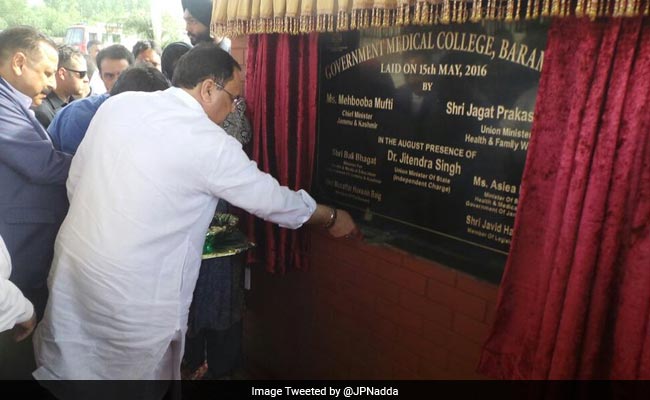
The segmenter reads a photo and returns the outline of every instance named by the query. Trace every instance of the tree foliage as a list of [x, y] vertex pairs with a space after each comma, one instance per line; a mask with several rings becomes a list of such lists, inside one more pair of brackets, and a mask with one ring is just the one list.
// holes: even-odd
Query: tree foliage
[[133, 15], [140, 15], [148, 14], [150, 9], [150, 0], [43, 0], [45, 7], [64, 13], [72, 11], [80, 17], [82, 22], [89, 23], [102, 22], [123, 23]]
[[[155, 0], [42, 0], [41, 4], [31, 5], [29, 0], [0, 0], [0, 29], [18, 25], [31, 25], [53, 37], [63, 37], [68, 26], [81, 23], [91, 24], [102, 23], [117, 23], [121, 24], [126, 33], [133, 33], [142, 38], [152, 38], [152, 30], [150, 18], [150, 2]], [[164, 37], [166, 32], [162, 32]]]

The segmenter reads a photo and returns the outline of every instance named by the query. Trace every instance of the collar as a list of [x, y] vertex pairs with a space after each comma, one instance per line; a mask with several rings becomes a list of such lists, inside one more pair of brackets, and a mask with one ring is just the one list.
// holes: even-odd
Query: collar
[[57, 110], [68, 104], [70, 99], [68, 99], [68, 101], [61, 100], [61, 98], [53, 91], [52, 91], [47, 95], [46, 99], [54, 110]]
[[28, 110], [32, 105], [32, 98], [27, 96], [16, 89], [7, 81], [4, 78], [0, 77], [0, 84], [6, 87], [20, 104], [24, 106]]
[[192, 96], [183, 89], [176, 87], [170, 87], [164, 91], [174, 96], [181, 101], [186, 105], [191, 108], [204, 113], [204, 111], [199, 102]]

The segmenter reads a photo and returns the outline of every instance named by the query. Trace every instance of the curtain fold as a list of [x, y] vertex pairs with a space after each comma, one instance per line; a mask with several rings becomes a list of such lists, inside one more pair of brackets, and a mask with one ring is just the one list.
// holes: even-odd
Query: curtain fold
[[[249, 112], [253, 133], [251, 158], [258, 162], [261, 169], [272, 174], [281, 184], [293, 189], [310, 189], [312, 178], [315, 151], [318, 66], [318, 40], [315, 34], [296, 36], [286, 34], [249, 36], [248, 44], [246, 97], [249, 101]], [[284, 272], [286, 268], [303, 268], [307, 266], [307, 238], [303, 233], [280, 228], [255, 218], [248, 218], [247, 225], [249, 236], [258, 246], [249, 256], [249, 262], [263, 263], [269, 272]]]
[[642, 19], [610, 19], [597, 22], [571, 18], [554, 21], [550, 29], [531, 140], [521, 188], [520, 200], [510, 254], [500, 289], [495, 325], [484, 347], [479, 370], [489, 376], [508, 379], [649, 379], [650, 372], [650, 230], [650, 22]]
[[413, 24], [420, 25], [477, 22], [485, 20], [514, 21], [553, 17], [562, 18], [574, 16], [581, 17], [586, 16], [593, 20], [599, 17], [634, 17], [650, 15], [650, 0], [335, 0], [214, 0], [211, 31], [217, 36], [235, 36], [245, 34], [276, 33], [298, 33], [342, 31], [373, 27], [388, 27]]

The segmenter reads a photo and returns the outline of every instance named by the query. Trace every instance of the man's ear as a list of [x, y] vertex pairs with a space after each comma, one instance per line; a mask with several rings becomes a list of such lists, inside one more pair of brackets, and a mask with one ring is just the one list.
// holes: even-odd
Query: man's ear
[[13, 71], [16, 76], [22, 76], [23, 74], [23, 70], [25, 67], [27, 62], [27, 58], [24, 52], [18, 52], [13, 55], [13, 56], [11, 60], [11, 67]]
[[60, 80], [66, 80], [66, 72], [65, 68], [61, 67], [59, 68], [58, 68], [57, 72], [56, 72]]
[[213, 81], [209, 79], [206, 79], [199, 83], [200, 87], [199, 93], [202, 100], [206, 103], [211, 103], [212, 101], [212, 91], [217, 90], [214, 86]]

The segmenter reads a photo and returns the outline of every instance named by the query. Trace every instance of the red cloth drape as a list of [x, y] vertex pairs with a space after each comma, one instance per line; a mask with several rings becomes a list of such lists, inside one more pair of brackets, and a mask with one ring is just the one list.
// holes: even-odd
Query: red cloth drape
[[[318, 37], [316, 33], [308, 35], [253, 35], [249, 37], [248, 44], [246, 83], [246, 95], [253, 134], [250, 157], [258, 163], [261, 169], [272, 174], [280, 183], [293, 189], [309, 189], [312, 181], [316, 132], [318, 61]], [[254, 218], [248, 218], [247, 225], [249, 237], [256, 242], [257, 246], [248, 261], [262, 263], [271, 272], [284, 272], [286, 268], [302, 268], [306, 266], [307, 239], [301, 232], [282, 229]]]
[[479, 371], [493, 377], [511, 379], [650, 379], [650, 21], [640, 19], [609, 19], [596, 22], [564, 18], [554, 22], [550, 30], [528, 156], [521, 189], [520, 201], [510, 253], [500, 290], [495, 324], [483, 351]]

